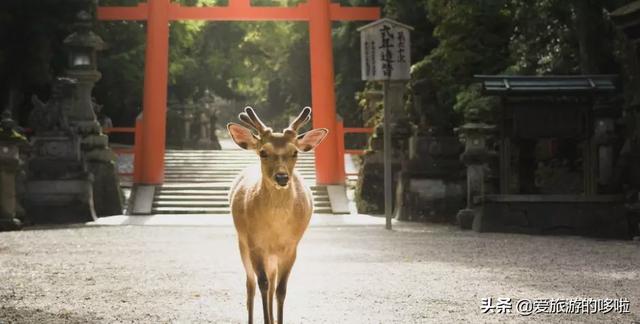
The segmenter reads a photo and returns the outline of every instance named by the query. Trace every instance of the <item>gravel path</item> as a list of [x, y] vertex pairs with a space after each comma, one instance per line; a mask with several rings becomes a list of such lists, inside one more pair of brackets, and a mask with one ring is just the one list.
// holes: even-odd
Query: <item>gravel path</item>
[[[450, 226], [405, 224], [390, 232], [375, 226], [318, 226], [310, 228], [300, 246], [299, 256], [291, 277], [285, 310], [285, 320], [292, 323], [630, 323], [640, 322], [640, 241], [606, 241], [573, 237], [552, 237], [464, 232]], [[138, 323], [245, 323], [244, 294], [244, 275], [238, 255], [234, 230], [229, 226], [190, 227], [168, 226], [82, 226], [76, 227], [35, 229], [0, 234], [0, 323]], [[484, 314], [479, 310], [483, 297], [538, 298], [569, 298], [573, 297], [626, 298], [630, 301], [630, 314], [562, 315], [537, 314], [527, 317], [516, 314]], [[261, 314], [257, 313], [257, 323], [262, 323]]]

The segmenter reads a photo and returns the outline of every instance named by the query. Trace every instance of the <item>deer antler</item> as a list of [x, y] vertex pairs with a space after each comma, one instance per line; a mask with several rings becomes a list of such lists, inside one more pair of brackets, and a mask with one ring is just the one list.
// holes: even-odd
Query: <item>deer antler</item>
[[311, 108], [309, 107], [305, 107], [302, 111], [290, 125], [284, 131], [285, 134], [290, 134], [294, 136], [297, 135], [299, 128], [306, 124], [311, 118]]
[[247, 106], [245, 109], [245, 112], [239, 114], [239, 119], [247, 125], [256, 130], [260, 135], [264, 135], [272, 132], [272, 129], [266, 126], [259, 118], [255, 112], [251, 107]]

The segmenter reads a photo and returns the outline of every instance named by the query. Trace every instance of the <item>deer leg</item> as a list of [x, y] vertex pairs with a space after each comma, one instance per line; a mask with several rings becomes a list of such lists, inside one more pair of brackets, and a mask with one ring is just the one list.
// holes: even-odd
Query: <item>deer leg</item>
[[269, 284], [267, 294], [268, 298], [268, 302], [269, 318], [271, 324], [275, 323], [274, 320], [273, 303], [274, 295], [276, 288], [276, 284], [277, 268], [274, 266], [270, 268], [267, 274]]
[[248, 318], [248, 322], [249, 324], [253, 324], [253, 309], [255, 292], [256, 284], [255, 279], [255, 275], [251, 273], [251, 276], [247, 275], [246, 281], [247, 295], [247, 304]]
[[270, 286], [269, 279], [264, 269], [259, 269], [257, 272], [257, 277], [258, 285], [260, 290], [263, 309], [264, 323], [267, 324], [271, 324], [273, 323], [270, 304], [269, 301], [269, 294], [268, 296]]
[[254, 266], [256, 271], [263, 307], [264, 320], [265, 324], [274, 324], [273, 311], [273, 298], [276, 286], [277, 264], [275, 257], [271, 256], [266, 258], [255, 258], [257, 262], [254, 262]]
[[241, 241], [239, 245], [242, 260], [246, 273], [246, 280], [247, 298], [246, 302], [248, 315], [248, 323], [253, 324], [253, 310], [255, 295], [255, 289], [256, 285], [255, 272], [254, 272], [251, 260], [249, 256], [248, 249]]
[[283, 324], [283, 310], [284, 302], [286, 295], [288, 278], [296, 256], [295, 251], [294, 253], [287, 258], [283, 259], [280, 263], [278, 269], [278, 276], [276, 294], [278, 306], [278, 315], [277, 313], [278, 320], [278, 324]]

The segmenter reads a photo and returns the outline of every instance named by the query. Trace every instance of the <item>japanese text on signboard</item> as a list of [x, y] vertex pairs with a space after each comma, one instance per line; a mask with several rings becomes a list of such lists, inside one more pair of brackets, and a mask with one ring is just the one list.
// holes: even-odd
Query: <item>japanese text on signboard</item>
[[410, 78], [410, 46], [409, 29], [401, 25], [397, 25], [387, 22], [382, 22], [378, 24], [372, 24], [366, 27], [361, 30], [362, 73], [362, 80], [404, 80]]

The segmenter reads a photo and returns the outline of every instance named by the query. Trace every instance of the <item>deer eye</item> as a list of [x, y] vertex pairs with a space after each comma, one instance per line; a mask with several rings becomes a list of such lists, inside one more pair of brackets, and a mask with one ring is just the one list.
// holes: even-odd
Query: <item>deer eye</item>
[[259, 153], [260, 157], [262, 158], [266, 158], [268, 155], [266, 151], [265, 150], [261, 150]]
[[297, 158], [298, 154], [297, 150], [296, 152], [295, 150], [292, 156], [293, 158]]

